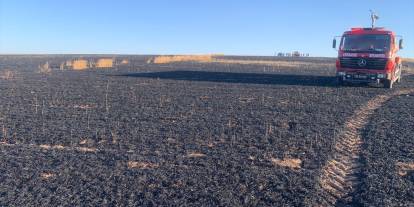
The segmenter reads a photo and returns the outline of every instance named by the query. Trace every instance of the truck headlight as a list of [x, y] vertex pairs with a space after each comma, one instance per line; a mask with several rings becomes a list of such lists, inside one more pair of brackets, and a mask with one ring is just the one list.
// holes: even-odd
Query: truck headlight
[[338, 72], [338, 76], [345, 76], [347, 74], [344, 72]]
[[384, 74], [377, 74], [377, 78], [381, 79], [386, 77], [386, 75]]

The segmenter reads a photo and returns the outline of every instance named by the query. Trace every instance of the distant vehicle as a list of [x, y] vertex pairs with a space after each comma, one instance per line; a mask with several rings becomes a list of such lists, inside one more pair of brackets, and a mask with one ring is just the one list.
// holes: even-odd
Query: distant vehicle
[[298, 51], [294, 51], [292, 54], [293, 57], [301, 57], [301, 53]]
[[[336, 62], [337, 74], [338, 83], [342, 85], [346, 82], [358, 82], [382, 84], [386, 88], [392, 88], [395, 82], [401, 82], [402, 60], [397, 54], [400, 49], [403, 49], [403, 39], [395, 34], [394, 32], [381, 28], [375, 28], [373, 24], [373, 28], [353, 28], [349, 31], [347, 31], [341, 36], [341, 40], [338, 52], [338, 58]], [[336, 43], [336, 37], [333, 41], [333, 48], [336, 48]], [[397, 45], [397, 39], [399, 39], [399, 43]]]

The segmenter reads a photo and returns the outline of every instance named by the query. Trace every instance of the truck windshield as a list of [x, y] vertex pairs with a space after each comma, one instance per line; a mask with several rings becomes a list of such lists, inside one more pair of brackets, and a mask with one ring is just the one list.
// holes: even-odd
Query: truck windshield
[[385, 52], [389, 50], [390, 48], [390, 41], [391, 39], [389, 35], [373, 35], [369, 34], [371, 35], [347, 35], [343, 36], [342, 40], [341, 49], [344, 51], [348, 51], [369, 52]]

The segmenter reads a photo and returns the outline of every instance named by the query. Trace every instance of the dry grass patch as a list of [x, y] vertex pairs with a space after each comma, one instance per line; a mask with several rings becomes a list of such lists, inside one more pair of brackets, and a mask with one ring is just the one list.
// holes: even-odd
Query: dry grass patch
[[199, 99], [205, 101], [205, 100], [209, 100], [211, 98], [208, 96], [200, 96]]
[[77, 147], [76, 150], [82, 152], [95, 152], [98, 150], [96, 148], [82, 147]]
[[412, 58], [407, 58], [403, 59], [403, 61], [408, 61], [406, 62], [414, 63], [414, 59]]
[[66, 148], [62, 145], [51, 145], [43, 144], [38, 146], [42, 149], [50, 150], [54, 149], [59, 150], [63, 150]]
[[202, 153], [196, 152], [190, 152], [192, 153], [188, 153], [187, 156], [188, 157], [192, 158], [196, 158], [205, 157], [206, 155]]
[[213, 148], [215, 145], [216, 144], [212, 142], [208, 142], [206, 146], [210, 147], [208, 148]]
[[92, 109], [97, 107], [94, 105], [85, 104], [81, 104], [79, 105], [74, 105], [73, 108], [78, 109]]
[[38, 146], [42, 149], [48, 149], [46, 150], [52, 149], [52, 146], [51, 145], [47, 145], [43, 144]]
[[410, 75], [414, 74], [414, 69], [413, 65], [414, 63], [414, 59], [403, 59], [403, 64], [407, 67], [404, 67], [405, 72]]
[[248, 160], [253, 161], [257, 159], [253, 156], [251, 155], [250, 155], [248, 156]]
[[0, 144], [0, 145], [5, 146], [13, 146], [13, 144], [11, 144], [5, 141], [1, 141]]
[[149, 169], [158, 168], [159, 166], [158, 164], [154, 163], [147, 162], [133, 161], [128, 161], [127, 166], [130, 169]]
[[90, 145], [94, 143], [95, 142], [91, 139], [86, 138], [82, 140], [78, 143], [81, 145]]
[[400, 176], [405, 176], [409, 173], [408, 172], [414, 171], [414, 162], [408, 163], [401, 162], [397, 162], [396, 164], [398, 173]]
[[[280, 68], [292, 67], [297, 68], [302, 68], [313, 67], [316, 65], [315, 64], [307, 62], [299, 61], [294, 61], [270, 60], [243, 60], [223, 59], [213, 59], [215, 60], [211, 62], [226, 64], [230, 64], [251, 65], [257, 65], [270, 66]], [[318, 63], [317, 66], [320, 67], [331, 67], [334, 65], [330, 63]]]
[[[279, 60], [248, 60], [230, 59], [216, 58], [221, 55], [177, 55], [175, 56], [159, 56], [151, 59], [146, 62], [150, 63], [159, 64], [164, 64], [178, 62], [189, 62], [212, 63], [229, 64], [252, 65], [260, 65], [273, 67], [278, 68], [302, 68], [315, 67], [315, 64], [313, 63], [303, 61], [291, 60], [293, 61]], [[335, 65], [331, 63], [318, 63], [316, 67], [323, 67], [330, 68]]]
[[282, 160], [275, 158], [270, 158], [271, 163], [274, 165], [285, 167], [287, 167], [293, 169], [300, 169], [301, 167], [302, 161], [300, 159], [286, 158]]
[[255, 100], [255, 98], [253, 97], [239, 97], [239, 102], [244, 103], [249, 103]]
[[148, 61], [148, 63], [163, 64], [178, 62], [213, 62], [214, 58], [213, 59], [213, 55], [176, 55], [174, 56], [160, 56], [153, 58]]
[[66, 147], [62, 145], [51, 145], [43, 144], [38, 146], [39, 148], [47, 150], [72, 150], [83, 152], [96, 152], [97, 150], [96, 148], [84, 147]]
[[53, 173], [48, 172], [44, 172], [40, 174], [40, 176], [43, 180], [47, 180], [55, 177], [56, 175]]

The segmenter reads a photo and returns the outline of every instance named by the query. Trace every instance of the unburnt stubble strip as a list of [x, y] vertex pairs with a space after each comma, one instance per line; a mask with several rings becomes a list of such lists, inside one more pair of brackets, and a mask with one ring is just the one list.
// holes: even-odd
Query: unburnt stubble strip
[[55, 177], [56, 175], [54, 173], [48, 172], [44, 172], [40, 174], [41, 179], [46, 180], [48, 180]]
[[371, 99], [368, 103], [357, 110], [354, 113], [345, 124], [343, 132], [337, 137], [337, 141], [334, 148], [334, 155], [333, 159], [329, 160], [326, 165], [322, 169], [321, 174], [319, 179], [319, 183], [323, 191], [321, 202], [318, 206], [334, 206], [340, 201], [344, 203], [351, 202], [353, 194], [360, 183], [360, 174], [363, 166], [360, 160], [360, 154], [362, 142], [361, 131], [368, 122], [370, 115], [372, 114], [387, 101], [393, 97], [414, 92], [414, 89], [408, 90], [409, 89], [398, 91], [388, 95], [381, 95]]
[[190, 152], [192, 153], [188, 153], [187, 156], [187, 157], [194, 158], [205, 157], [206, 155], [202, 153], [194, 152]]
[[127, 166], [130, 169], [149, 169], [158, 168], [159, 166], [158, 164], [154, 163], [146, 162], [132, 161], [128, 161]]
[[300, 169], [301, 167], [302, 161], [299, 159], [290, 158], [286, 158], [282, 160], [275, 158], [270, 158], [271, 163], [278, 166], [285, 167], [293, 169]]
[[96, 148], [91, 147], [87, 147], [69, 146], [57, 145], [39, 144], [41, 145], [33, 144], [25, 144], [19, 143], [13, 144], [5, 142], [0, 142], [0, 146], [14, 147], [31, 148], [33, 149], [34, 148], [42, 150], [51, 150], [70, 151], [77, 151], [82, 152], [93, 153], [99, 151], [110, 151], [108, 150], [100, 150]]
[[401, 162], [397, 162], [396, 165], [398, 173], [401, 176], [405, 176], [410, 172], [414, 171], [414, 162], [409, 163]]

